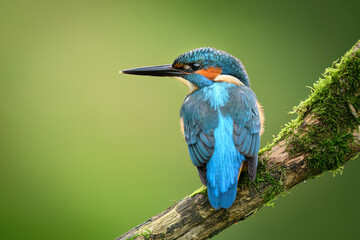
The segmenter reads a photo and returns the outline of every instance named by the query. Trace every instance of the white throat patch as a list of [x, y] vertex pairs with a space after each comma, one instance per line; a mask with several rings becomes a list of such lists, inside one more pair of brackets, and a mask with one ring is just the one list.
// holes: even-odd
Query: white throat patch
[[172, 77], [172, 78], [177, 80], [184, 84], [189, 90], [189, 91], [188, 95], [189, 94], [193, 92], [199, 88], [196, 85], [181, 77]]

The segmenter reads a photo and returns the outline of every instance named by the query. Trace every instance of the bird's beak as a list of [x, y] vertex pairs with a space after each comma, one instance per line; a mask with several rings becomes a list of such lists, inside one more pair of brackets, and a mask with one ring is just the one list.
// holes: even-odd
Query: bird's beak
[[188, 74], [188, 73], [179, 69], [173, 68], [172, 65], [160, 65], [158, 66], [154, 66], [137, 68], [120, 71], [120, 73], [138, 75], [156, 76], [167, 77], [180, 77], [185, 75]]

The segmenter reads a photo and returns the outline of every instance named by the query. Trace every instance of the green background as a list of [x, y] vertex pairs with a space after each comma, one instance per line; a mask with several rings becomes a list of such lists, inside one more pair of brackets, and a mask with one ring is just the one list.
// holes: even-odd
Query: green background
[[[201, 186], [200, 181], [188, 155], [187, 148], [179, 129], [179, 109], [188, 90], [178, 82], [169, 78], [155, 78], [119, 75], [118, 70], [136, 67], [171, 63], [177, 55], [198, 47], [209, 46], [224, 50], [241, 59], [249, 73], [253, 89], [264, 107], [266, 116], [266, 131], [262, 138], [262, 147], [293, 117], [287, 113], [310, 93], [309, 88], [333, 62], [354, 45], [359, 38], [360, 1], [126, 1], [6, 1], [2, 0], [0, 7], [0, 180], [0, 239], [113, 239], [168, 207]], [[275, 201], [275, 208], [265, 207], [248, 219], [217, 235], [214, 239], [357, 239], [360, 233], [360, 200], [359, 181], [360, 162], [356, 160], [346, 164], [343, 175], [333, 178], [329, 173], [292, 189], [290, 194]]]

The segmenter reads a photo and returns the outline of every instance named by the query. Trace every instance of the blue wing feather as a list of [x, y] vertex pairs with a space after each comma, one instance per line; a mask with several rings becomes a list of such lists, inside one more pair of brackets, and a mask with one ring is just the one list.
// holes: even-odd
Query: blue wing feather
[[[244, 128], [239, 128], [242, 130], [239, 130], [240, 134], [239, 135], [235, 134], [234, 134], [234, 138], [235, 138], [236, 137], [237, 139], [236, 140], [234, 139], [234, 141], [236, 143], [242, 143], [247, 135], [247, 130]], [[234, 124], [234, 126], [237, 126], [237, 124]]]
[[200, 162], [194, 152], [192, 147], [189, 146], [188, 148], [190, 156], [191, 159], [194, 166], [200, 166]]
[[[247, 147], [249, 146], [251, 142], [250, 141], [250, 137], [251, 139], [250, 133], [249, 135], [247, 131], [246, 130], [246, 134], [244, 139], [242, 143], [241, 144], [241, 148], [238, 148], [241, 150], [238, 152], [243, 153], [245, 154], [246, 152]], [[236, 146], [236, 143], [235, 144]]]
[[214, 147], [214, 139], [209, 139], [209, 137], [203, 132], [202, 131], [199, 135], [201, 140], [207, 147], [212, 148]]
[[203, 157], [204, 159], [212, 157], [211, 156], [211, 152], [210, 154], [209, 149], [207, 149], [205, 145], [201, 140], [202, 139], [198, 140], [197, 147], [199, 151], [199, 152]]

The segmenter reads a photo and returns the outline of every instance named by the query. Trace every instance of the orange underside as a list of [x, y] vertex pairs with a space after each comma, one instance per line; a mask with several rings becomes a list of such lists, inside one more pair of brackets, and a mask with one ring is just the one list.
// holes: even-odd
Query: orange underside
[[238, 177], [238, 181], [239, 179], [239, 178], [241, 174], [241, 172], [246, 171], [248, 167], [248, 166], [247, 162], [243, 162], [240, 168], [239, 174]]

